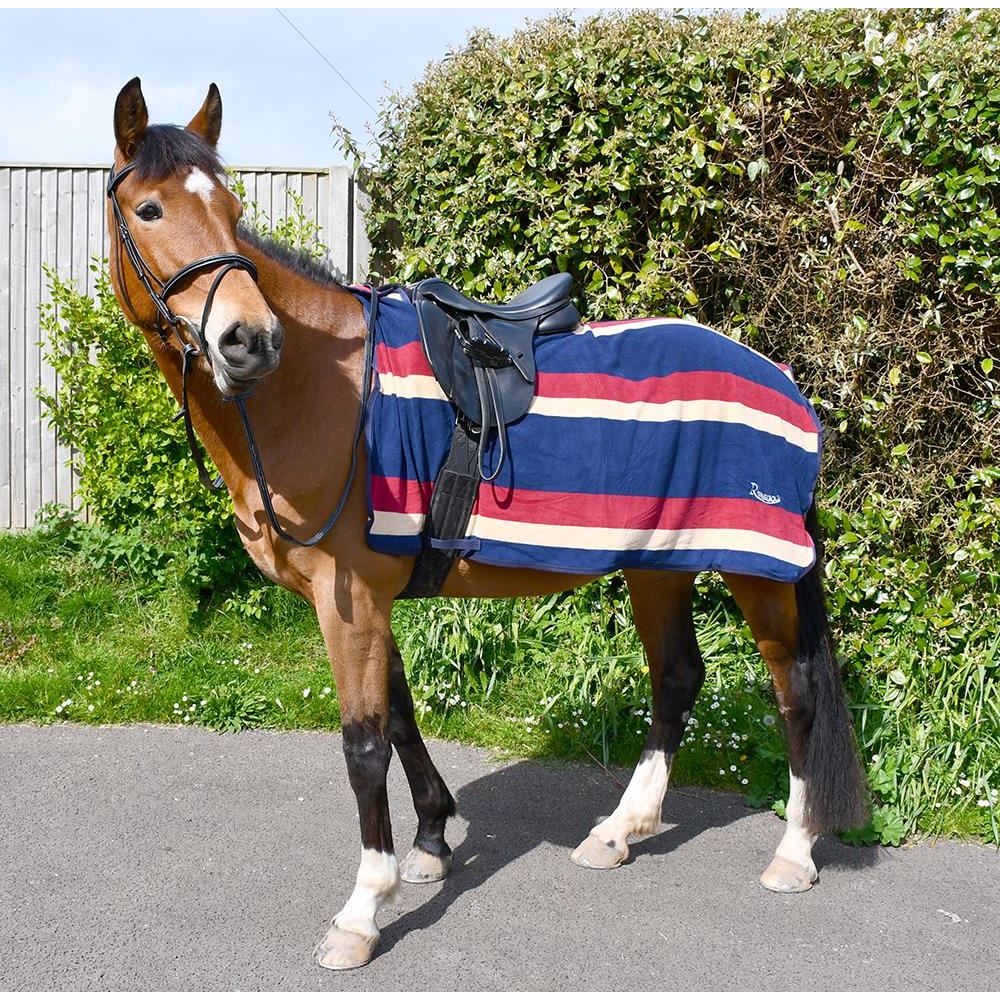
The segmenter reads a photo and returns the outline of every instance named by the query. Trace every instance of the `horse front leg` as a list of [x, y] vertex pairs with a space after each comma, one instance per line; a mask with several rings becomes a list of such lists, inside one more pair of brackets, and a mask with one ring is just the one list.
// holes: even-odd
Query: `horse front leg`
[[445, 783], [431, 760], [416, 723], [413, 701], [406, 678], [401, 654], [394, 645], [391, 657], [390, 680], [390, 738], [399, 756], [408, 780], [418, 821], [418, 827], [412, 848], [401, 865], [401, 877], [405, 882], [426, 883], [444, 879], [451, 870], [452, 853], [444, 837], [447, 819], [455, 814], [455, 802]]
[[687, 721], [705, 676], [692, 618], [692, 599], [695, 576], [689, 574], [637, 571], [625, 573], [631, 599], [635, 624], [646, 653], [653, 699], [652, 723], [640, 760], [618, 806], [611, 815], [597, 825], [571, 855], [571, 861], [585, 868], [606, 869], [620, 866], [629, 856], [629, 837], [657, 832], [661, 821], [661, 811], [672, 762], [681, 742]]
[[361, 861], [353, 891], [314, 953], [318, 964], [331, 969], [354, 968], [368, 963], [380, 938], [375, 916], [381, 906], [396, 899], [400, 883], [399, 867], [394, 852], [385, 778], [391, 758], [389, 688], [390, 660], [394, 646], [389, 625], [391, 600], [381, 602], [364, 589], [353, 588], [349, 596], [341, 593], [328, 609], [316, 605], [333, 669], [341, 712], [344, 753], [349, 780], [357, 800], [361, 837]]

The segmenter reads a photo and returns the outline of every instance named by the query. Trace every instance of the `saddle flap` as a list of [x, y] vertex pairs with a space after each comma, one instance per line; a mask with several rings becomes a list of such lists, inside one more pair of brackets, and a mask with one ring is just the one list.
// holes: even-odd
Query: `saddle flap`
[[502, 413], [504, 425], [524, 416], [532, 400], [536, 375], [532, 344], [536, 324], [534, 320], [517, 322], [498, 320], [484, 321], [477, 317], [453, 318], [434, 301], [417, 294], [414, 298], [424, 350], [435, 377], [448, 398], [475, 427], [482, 427], [484, 420], [482, 389], [475, 370], [491, 370], [490, 391], [495, 397], [488, 401], [492, 412]]

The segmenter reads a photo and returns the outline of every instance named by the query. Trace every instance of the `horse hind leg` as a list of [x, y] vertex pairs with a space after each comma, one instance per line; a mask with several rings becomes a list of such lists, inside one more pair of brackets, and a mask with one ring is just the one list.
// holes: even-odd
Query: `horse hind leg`
[[451, 871], [452, 853], [444, 837], [447, 819], [455, 814], [455, 801], [431, 760], [416, 723], [413, 700], [406, 679], [403, 662], [398, 648], [393, 648], [390, 667], [390, 718], [389, 735], [406, 774], [418, 820], [418, 827], [413, 846], [400, 866], [400, 875], [403, 881], [414, 883], [428, 883], [444, 879]]
[[653, 721], [639, 762], [617, 808], [609, 817], [593, 828], [588, 836], [570, 856], [580, 866], [599, 869], [615, 868], [626, 860], [629, 853], [628, 840], [629, 836], [655, 833], [660, 826], [662, 805], [673, 759], [680, 744], [689, 715], [704, 680], [705, 672], [696, 638], [692, 615], [693, 575], [643, 571], [625, 574], [632, 602], [635, 623], [647, 656], [653, 700]]
[[790, 780], [785, 832], [772, 860], [760, 879], [765, 888], [778, 892], [800, 892], [808, 890], [818, 877], [812, 857], [812, 848], [820, 833], [863, 826], [867, 819], [867, 800], [864, 777], [857, 756], [851, 722], [828, 629], [818, 573], [815, 569], [796, 585], [727, 574], [723, 577], [745, 616], [770, 673], [787, 740]]

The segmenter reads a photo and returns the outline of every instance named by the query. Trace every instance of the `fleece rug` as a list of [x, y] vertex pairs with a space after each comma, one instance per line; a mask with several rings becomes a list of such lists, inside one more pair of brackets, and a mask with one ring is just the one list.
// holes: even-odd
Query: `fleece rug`
[[[688, 320], [656, 318], [583, 325], [575, 330], [536, 338], [537, 392], [528, 414], [509, 427], [510, 453], [497, 480], [481, 484], [468, 531], [468, 558], [490, 564], [600, 575], [621, 568], [730, 572], [796, 582], [815, 563], [815, 548], [804, 524], [819, 472], [821, 429], [817, 416], [785, 368], [723, 334]], [[365, 425], [368, 454], [368, 545], [379, 552], [415, 556], [433, 484], [449, 448], [456, 413], [434, 378], [421, 346], [416, 311], [403, 290], [380, 298], [375, 349], [375, 384]]]

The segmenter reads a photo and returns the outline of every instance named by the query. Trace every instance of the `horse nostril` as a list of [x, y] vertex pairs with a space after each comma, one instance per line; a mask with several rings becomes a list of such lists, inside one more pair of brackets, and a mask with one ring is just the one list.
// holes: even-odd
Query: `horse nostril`
[[281, 350], [284, 341], [285, 335], [283, 328], [279, 323], [276, 323], [271, 332], [271, 348], [276, 352]]
[[222, 334], [219, 340], [219, 351], [227, 362], [238, 364], [245, 362], [249, 356], [257, 352], [259, 346], [258, 339], [252, 331], [238, 323], [234, 324]]

